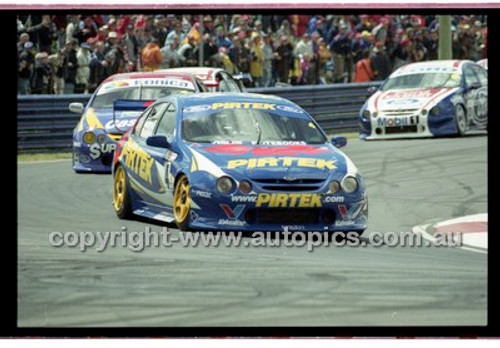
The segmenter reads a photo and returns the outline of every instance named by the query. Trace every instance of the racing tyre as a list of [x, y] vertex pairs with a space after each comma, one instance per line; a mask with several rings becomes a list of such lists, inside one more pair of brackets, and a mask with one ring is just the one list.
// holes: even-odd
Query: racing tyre
[[118, 217], [122, 219], [130, 218], [132, 214], [130, 199], [127, 188], [127, 184], [126, 173], [122, 165], [117, 167], [114, 178], [113, 193], [113, 206]]
[[174, 218], [176, 224], [180, 230], [188, 230], [189, 228], [188, 223], [189, 221], [191, 201], [190, 192], [190, 188], [188, 180], [186, 176], [182, 175], [177, 181], [174, 191], [173, 204]]
[[457, 134], [460, 136], [464, 136], [466, 131], [467, 125], [467, 117], [464, 109], [462, 105], [457, 105], [456, 108], [455, 117], [455, 121], [457, 129]]

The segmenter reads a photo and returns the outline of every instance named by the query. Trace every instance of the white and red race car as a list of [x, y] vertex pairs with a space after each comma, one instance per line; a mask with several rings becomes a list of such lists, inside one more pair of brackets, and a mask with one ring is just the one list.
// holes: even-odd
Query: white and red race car
[[408, 64], [396, 70], [363, 105], [359, 113], [360, 135], [361, 139], [380, 139], [439, 136], [450, 135], [463, 135], [474, 130], [483, 130], [487, 128], [488, 72], [476, 63], [466, 60], [437, 60]]
[[179, 73], [187, 73], [195, 76], [200, 79], [211, 92], [243, 92], [244, 90], [243, 80], [244, 78], [242, 74], [234, 76], [230, 75], [223, 68], [201, 67], [183, 67], [179, 68], [175, 68], [160, 70], [162, 71], [172, 73], [174, 72]]

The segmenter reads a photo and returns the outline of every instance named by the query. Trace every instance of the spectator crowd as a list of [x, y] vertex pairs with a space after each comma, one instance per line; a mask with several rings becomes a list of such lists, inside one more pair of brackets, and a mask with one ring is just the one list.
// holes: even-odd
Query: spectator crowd
[[[201, 56], [204, 66], [221, 67], [231, 74], [241, 73], [250, 74], [255, 88], [287, 84], [321, 84], [381, 80], [406, 63], [438, 59], [439, 22], [436, 15], [255, 15], [162, 15], [121, 15], [65, 15], [17, 16], [18, 94], [55, 94], [92, 93], [106, 77], [117, 73], [163, 69], [187, 66], [199, 66]], [[475, 61], [487, 57], [487, 17], [479, 15], [452, 16], [452, 50], [454, 59], [469, 59]]]

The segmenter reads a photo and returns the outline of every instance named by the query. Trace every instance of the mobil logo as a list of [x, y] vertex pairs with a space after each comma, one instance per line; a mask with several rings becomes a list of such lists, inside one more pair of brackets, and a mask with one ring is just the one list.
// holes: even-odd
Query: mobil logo
[[418, 116], [407, 116], [405, 117], [381, 117], [377, 119], [377, 125], [380, 127], [396, 127], [410, 125], [414, 125], [418, 124], [419, 118]]

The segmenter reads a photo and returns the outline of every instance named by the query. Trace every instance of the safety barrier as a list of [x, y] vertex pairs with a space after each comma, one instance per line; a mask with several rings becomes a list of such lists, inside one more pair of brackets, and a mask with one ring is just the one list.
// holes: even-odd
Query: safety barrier
[[[69, 150], [72, 145], [72, 133], [81, 115], [70, 112], [68, 107], [71, 102], [80, 102], [84, 104], [89, 100], [90, 95], [73, 94], [75, 95], [36, 95], [18, 96], [18, 152], [59, 151]], [[247, 92], [277, 95], [289, 99], [302, 107], [314, 117], [326, 132], [333, 133], [356, 132], [358, 128], [357, 123], [357, 116], [362, 105], [369, 95], [368, 87], [379, 87], [380, 82], [372, 82], [357, 84], [340, 84], [262, 88], [247, 89]]]

